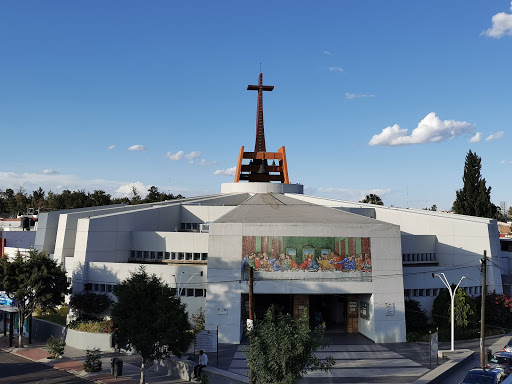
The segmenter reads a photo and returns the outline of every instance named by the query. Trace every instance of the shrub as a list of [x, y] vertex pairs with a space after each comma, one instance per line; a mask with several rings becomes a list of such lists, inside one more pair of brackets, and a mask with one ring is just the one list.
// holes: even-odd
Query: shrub
[[87, 372], [97, 372], [101, 370], [102, 368], [102, 363], [100, 359], [100, 350], [97, 348], [89, 350], [90, 349], [86, 350], [86, 358], [83, 364], [84, 370]]
[[112, 320], [74, 320], [67, 325], [71, 329], [84, 332], [97, 333], [113, 333], [113, 325]]
[[104, 312], [109, 308], [112, 303], [112, 301], [108, 295], [103, 293], [83, 292], [72, 294], [70, 301], [70, 306], [75, 309], [82, 315], [88, 315], [89, 317], [98, 315]]
[[55, 359], [56, 359], [63, 355], [64, 353], [65, 346], [66, 344], [64, 340], [60, 338], [58, 338], [52, 335], [47, 341], [47, 347], [50, 354], [50, 358]]
[[424, 310], [422, 310], [419, 302], [415, 300], [405, 300], [405, 311], [406, 329], [407, 331], [424, 330], [428, 325], [428, 320]]

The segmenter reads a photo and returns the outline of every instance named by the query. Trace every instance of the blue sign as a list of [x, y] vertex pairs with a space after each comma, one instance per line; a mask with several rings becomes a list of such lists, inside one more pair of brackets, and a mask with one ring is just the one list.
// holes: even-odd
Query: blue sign
[[0, 292], [0, 305], [12, 305], [14, 304], [14, 300], [10, 299], [5, 293], [6, 292], [2, 292], [4, 291]]

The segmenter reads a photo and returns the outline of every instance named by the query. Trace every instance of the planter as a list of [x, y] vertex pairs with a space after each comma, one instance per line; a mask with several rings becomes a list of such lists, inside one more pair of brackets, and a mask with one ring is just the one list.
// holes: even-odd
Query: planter
[[93, 349], [97, 348], [101, 351], [112, 351], [112, 335], [107, 333], [93, 333], [77, 331], [69, 328], [68, 327], [66, 337], [66, 345], [75, 348], [84, 350], [89, 349]]

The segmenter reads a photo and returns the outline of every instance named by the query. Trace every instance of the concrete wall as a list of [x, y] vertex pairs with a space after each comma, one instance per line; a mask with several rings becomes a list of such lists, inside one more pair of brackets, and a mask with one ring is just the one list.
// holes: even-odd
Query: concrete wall
[[98, 348], [101, 351], [112, 351], [112, 335], [107, 333], [94, 333], [77, 331], [69, 328], [67, 330], [65, 341], [67, 346], [83, 350]]
[[135, 250], [161, 251], [180, 252], [208, 252], [208, 241], [209, 235], [208, 233], [186, 232], [157, 232], [135, 231], [131, 233], [132, 237], [132, 249]]
[[200, 205], [182, 205], [181, 210], [181, 222], [186, 223], [200, 223], [211, 222], [215, 220], [229, 212], [237, 206], [222, 206]]
[[[335, 225], [319, 224], [271, 224], [265, 223], [257, 224], [213, 223], [210, 228], [208, 279], [209, 294], [206, 306], [206, 327], [212, 329], [219, 325], [219, 342], [238, 343], [241, 337], [241, 295], [248, 292], [248, 282], [242, 279], [241, 270], [242, 248], [242, 236], [292, 236], [315, 237], [371, 237], [371, 242], [373, 277], [371, 282], [355, 281], [341, 281], [334, 279], [320, 280], [316, 279], [290, 280], [270, 280], [258, 281], [254, 287], [254, 294], [372, 294], [374, 313], [373, 318], [374, 328], [361, 329], [368, 337], [377, 342], [398, 342], [405, 341], [405, 324], [400, 235], [398, 226], [387, 224]], [[385, 303], [393, 303], [396, 310], [393, 316], [386, 315]], [[306, 272], [294, 272], [300, 274]]]

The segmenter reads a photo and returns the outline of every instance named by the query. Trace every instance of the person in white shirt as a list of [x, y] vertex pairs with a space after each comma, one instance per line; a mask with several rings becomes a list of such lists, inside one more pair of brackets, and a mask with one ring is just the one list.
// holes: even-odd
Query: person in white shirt
[[208, 362], [208, 358], [206, 354], [202, 351], [204, 350], [200, 350], [199, 354], [199, 358], [198, 365], [197, 364], [194, 368], [194, 379], [199, 378], [200, 380], [201, 376], [201, 372], [203, 368], [207, 366]]

